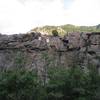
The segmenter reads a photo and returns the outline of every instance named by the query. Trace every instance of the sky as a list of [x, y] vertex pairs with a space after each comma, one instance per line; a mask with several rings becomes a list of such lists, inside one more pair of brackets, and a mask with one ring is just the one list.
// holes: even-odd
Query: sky
[[0, 33], [5, 34], [12, 34], [21, 33], [25, 33], [36, 27], [47, 25], [58, 25], [71, 24], [80, 26], [81, 25], [87, 26], [91, 26], [95, 25], [100, 24], [100, 12], [99, 14], [100, 6], [100, 0], [0, 0]]

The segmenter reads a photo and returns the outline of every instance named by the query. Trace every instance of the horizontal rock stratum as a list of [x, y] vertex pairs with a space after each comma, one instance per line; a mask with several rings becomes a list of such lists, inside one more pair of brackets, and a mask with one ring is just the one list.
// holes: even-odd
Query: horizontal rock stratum
[[37, 69], [40, 74], [43, 70], [45, 66], [62, 66], [66, 67], [78, 65], [82, 67], [84, 69], [86, 69], [86, 66], [90, 65], [94, 65], [98, 70], [100, 67], [100, 34], [99, 32], [85, 33], [73, 33], [67, 34], [63, 37], [58, 36], [42, 35], [41, 34], [41, 33], [32, 32], [28, 34], [4, 35], [0, 34], [0, 70], [5, 70], [11, 68], [22, 68], [22, 67], [30, 69]]

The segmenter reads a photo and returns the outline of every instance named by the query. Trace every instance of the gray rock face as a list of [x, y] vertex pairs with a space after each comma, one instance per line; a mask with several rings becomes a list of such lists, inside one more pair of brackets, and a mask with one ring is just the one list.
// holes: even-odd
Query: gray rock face
[[80, 33], [71, 33], [65, 38], [67, 38], [69, 42], [68, 43], [70, 49], [75, 48], [79, 48], [80, 46]]
[[15, 68], [20, 67], [18, 68], [24, 67], [30, 69], [34, 69], [40, 71], [37, 73], [42, 74], [40, 73], [44, 71], [43, 69], [48, 66], [63, 66], [67, 67], [71, 66], [75, 66], [76, 64], [82, 67], [83, 66], [87, 67], [86, 66], [91, 64], [95, 66], [99, 69], [100, 67], [100, 33], [71, 33], [67, 35], [66, 35], [62, 38], [58, 36], [51, 36], [41, 35], [40, 33], [36, 33], [33, 32], [28, 34], [23, 34], [9, 35], [11, 36], [5, 35], [0, 35], [0, 70], [3, 70], [11, 68]]

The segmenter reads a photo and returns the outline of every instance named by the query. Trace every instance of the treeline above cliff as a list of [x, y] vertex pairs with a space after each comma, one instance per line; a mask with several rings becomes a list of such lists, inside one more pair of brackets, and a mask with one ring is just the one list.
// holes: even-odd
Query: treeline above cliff
[[57, 30], [61, 36], [62, 35], [63, 35], [69, 32], [95, 32], [93, 31], [97, 32], [100, 32], [100, 24], [99, 24], [95, 26], [77, 26], [69, 24], [65, 24], [67, 25], [55, 26], [49, 26], [37, 27], [31, 30], [31, 31], [42, 32], [44, 34], [51, 34], [52, 32], [52, 30]]

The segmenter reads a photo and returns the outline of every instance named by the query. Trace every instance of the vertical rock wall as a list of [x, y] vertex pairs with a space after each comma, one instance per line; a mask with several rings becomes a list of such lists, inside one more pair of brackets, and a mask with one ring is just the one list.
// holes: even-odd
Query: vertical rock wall
[[5, 35], [0, 35], [0, 70], [5, 70], [11, 68], [22, 68], [22, 67], [30, 69], [37, 70], [39, 74], [40, 73], [44, 71], [44, 67], [47, 66], [61, 66], [68, 67], [78, 65], [84, 68], [89, 65], [91, 64], [97, 67], [99, 71], [100, 65], [100, 33], [95, 33], [95, 32], [93, 33], [71, 33], [68, 35], [66, 35], [62, 38], [58, 36], [50, 36], [42, 35], [39, 33], [21, 34], [13, 35], [9, 36]]

